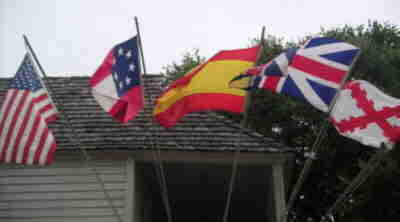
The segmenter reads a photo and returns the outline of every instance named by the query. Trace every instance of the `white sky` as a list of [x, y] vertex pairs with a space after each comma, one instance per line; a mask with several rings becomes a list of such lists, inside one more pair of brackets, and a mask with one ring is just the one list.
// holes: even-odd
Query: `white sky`
[[184, 53], [195, 48], [200, 49], [200, 54], [208, 58], [220, 50], [245, 47], [249, 45], [249, 40], [260, 36], [262, 26], [265, 25], [267, 33], [290, 40], [296, 40], [306, 34], [318, 33], [321, 27], [328, 28], [346, 24], [358, 25], [365, 24], [370, 20], [386, 21], [400, 26], [400, 0], [265, 0], [261, 1], [249, 0], [203, 0], [199, 1], [183, 0], [143, 0], [139, 1], [125, 0], [0, 0], [0, 77], [14, 75], [26, 51], [21, 34], [27, 35], [41, 63], [48, 75], [91, 75], [100, 64], [108, 52], [114, 45], [127, 39], [136, 34], [134, 16], [139, 18], [146, 65], [148, 73], [160, 73], [163, 66], [180, 61]]

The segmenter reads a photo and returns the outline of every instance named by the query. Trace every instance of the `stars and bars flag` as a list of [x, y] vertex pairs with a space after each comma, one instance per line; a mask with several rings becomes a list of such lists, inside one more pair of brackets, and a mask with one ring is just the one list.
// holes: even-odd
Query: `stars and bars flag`
[[100, 66], [90, 79], [90, 85], [92, 89], [92, 94], [101, 107], [113, 117], [120, 122], [125, 123], [136, 117], [137, 113], [142, 109], [144, 104], [143, 97], [140, 74], [140, 66], [137, 36], [115, 46], [108, 54]]
[[[307, 102], [323, 112], [327, 112], [332, 101], [337, 91], [341, 86], [347, 75], [360, 50], [356, 47], [348, 43], [331, 38], [323, 37], [319, 37], [308, 40], [304, 45], [297, 49], [293, 48], [289, 49], [268, 63], [254, 68], [247, 71], [247, 76], [256, 75], [251, 84], [250, 88], [260, 88], [287, 95]], [[238, 78], [246, 77], [242, 75]]]
[[53, 160], [56, 144], [55, 139], [52, 133], [48, 128], [47, 124], [56, 119], [59, 114], [49, 95], [45, 87], [37, 73], [32, 61], [29, 53], [27, 53], [15, 76], [10, 82], [0, 113], [0, 161], [8, 163], [31, 164], [50, 164]]

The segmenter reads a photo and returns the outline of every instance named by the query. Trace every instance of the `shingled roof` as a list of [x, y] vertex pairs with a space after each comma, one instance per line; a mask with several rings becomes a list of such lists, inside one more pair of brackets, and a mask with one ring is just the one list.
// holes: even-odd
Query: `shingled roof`
[[[155, 144], [161, 149], [192, 151], [235, 151], [235, 144], [242, 131], [240, 125], [217, 114], [211, 112], [193, 113], [187, 115], [174, 127], [170, 129], [165, 129], [152, 120], [152, 112], [154, 100], [161, 92], [162, 75], [147, 75], [145, 79], [146, 101], [145, 108], [136, 119], [131, 121], [127, 124], [120, 124], [112, 119], [108, 114], [104, 112], [91, 95], [88, 84], [89, 77], [49, 77], [47, 81], [49, 87], [54, 93], [53, 97], [63, 105], [63, 109], [71, 121], [76, 133], [73, 133], [66, 123], [64, 116], [54, 123], [50, 123], [50, 127], [55, 135], [59, 150], [78, 149], [72, 141], [78, 136], [83, 146], [88, 149], [130, 149], [143, 150], [148, 149]], [[241, 151], [256, 152], [285, 152], [291, 149], [282, 144], [246, 129], [239, 146]], [[0, 78], [0, 101], [4, 100], [9, 78]]]

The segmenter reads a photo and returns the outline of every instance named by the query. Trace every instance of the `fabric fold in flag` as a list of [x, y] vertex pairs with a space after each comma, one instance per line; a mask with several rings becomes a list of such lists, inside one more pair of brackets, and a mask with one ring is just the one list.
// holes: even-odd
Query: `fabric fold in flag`
[[282, 53], [278, 56], [269, 62], [265, 64], [250, 68], [246, 73], [240, 75], [231, 80], [230, 85], [231, 87], [240, 88], [245, 90], [256, 89], [258, 88], [268, 90], [274, 92], [279, 93], [277, 90], [278, 84], [282, 79], [288, 76], [288, 71], [289, 65], [298, 49], [296, 48], [289, 48], [286, 52]]
[[340, 92], [338, 99], [330, 115], [330, 120], [340, 134], [344, 136], [355, 140], [365, 145], [380, 148], [382, 143], [393, 144], [397, 142], [400, 138], [400, 100], [389, 96], [385, 94], [367, 81], [358, 80], [348, 82]]
[[360, 50], [356, 47], [348, 43], [331, 38], [323, 37], [318, 37], [309, 40], [302, 46], [298, 49], [294, 48], [289, 49], [268, 63], [248, 71], [248, 73], [256, 75], [248, 88], [256, 88], [268, 90], [277, 93], [281, 93], [305, 102], [324, 112], [328, 111], [332, 101], [341, 85], [345, 79]]
[[135, 118], [137, 114], [144, 106], [143, 95], [140, 76], [140, 70], [139, 51], [137, 37], [134, 37], [126, 41], [115, 46], [108, 54], [100, 66], [90, 79], [90, 85], [92, 89], [92, 94], [100, 106], [113, 117], [121, 123], [126, 123], [130, 120]]
[[15, 76], [11, 81], [0, 112], [0, 161], [7, 163], [27, 164], [29, 165], [34, 164], [43, 165], [52, 163], [54, 158], [54, 154], [57, 145], [54, 137], [47, 124], [55, 120], [58, 116], [58, 112], [41, 80], [36, 71], [30, 56], [27, 52]]
[[260, 46], [250, 48], [242, 49], [221, 51], [205, 62], [192, 70], [184, 76], [172, 83], [164, 93], [157, 99], [153, 114], [155, 120], [161, 125], [165, 127], [172, 127], [187, 113], [203, 111], [216, 110], [227, 111], [235, 113], [240, 113], [243, 109], [245, 91], [229, 88], [229, 81], [236, 75], [245, 71], [252, 66], [256, 60]]
[[250, 90], [251, 88], [251, 78], [254, 76], [250, 74], [240, 74], [232, 79], [229, 83], [229, 87], [234, 88], [246, 90]]

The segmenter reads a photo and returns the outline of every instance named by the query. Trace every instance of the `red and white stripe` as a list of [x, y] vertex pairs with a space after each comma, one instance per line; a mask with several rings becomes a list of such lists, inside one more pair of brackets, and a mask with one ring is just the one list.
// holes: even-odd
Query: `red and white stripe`
[[111, 113], [115, 106], [118, 102], [120, 98], [118, 95], [117, 89], [115, 85], [111, 71], [113, 65], [115, 61], [112, 51], [107, 55], [102, 64], [91, 78], [90, 81], [90, 85], [92, 89], [92, 93], [94, 97], [101, 107], [107, 112]]
[[10, 89], [7, 93], [0, 114], [0, 162], [27, 164], [48, 164], [52, 162], [56, 145], [54, 137], [47, 127], [47, 123], [53, 121], [57, 116], [57, 110], [51, 101], [47, 92], [44, 88], [35, 92], [26, 90]]

